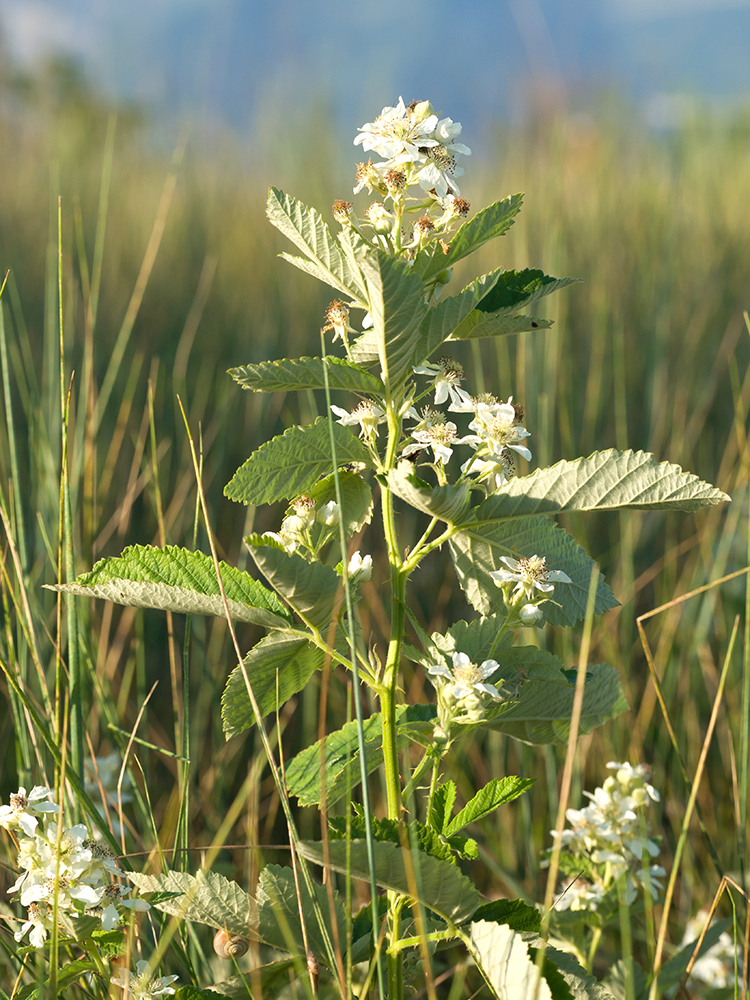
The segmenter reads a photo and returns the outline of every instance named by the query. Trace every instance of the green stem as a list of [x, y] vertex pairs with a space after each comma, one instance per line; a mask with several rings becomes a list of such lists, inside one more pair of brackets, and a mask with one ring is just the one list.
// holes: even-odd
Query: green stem
[[590, 946], [588, 950], [586, 962], [586, 969], [591, 972], [595, 955], [597, 951], [602, 934], [602, 928], [595, 928], [593, 932]]
[[440, 757], [433, 756], [432, 760], [433, 768], [427, 802], [425, 822], [429, 824], [432, 810], [434, 795], [436, 791]]

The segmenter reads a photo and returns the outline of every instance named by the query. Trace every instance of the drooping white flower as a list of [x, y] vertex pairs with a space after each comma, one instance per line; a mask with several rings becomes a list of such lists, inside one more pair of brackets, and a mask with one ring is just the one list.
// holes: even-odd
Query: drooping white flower
[[105, 931], [109, 931], [118, 926], [120, 918], [118, 907], [123, 907], [131, 910], [144, 912], [150, 910], [150, 904], [146, 901], [137, 897], [130, 899], [125, 898], [132, 890], [128, 888], [124, 888], [118, 884], [113, 883], [106, 887], [101, 902], [102, 907], [101, 918], [102, 926]]
[[0, 806], [0, 826], [8, 829], [19, 828], [29, 837], [33, 837], [38, 823], [38, 817], [47, 813], [59, 813], [59, 806], [51, 800], [52, 792], [45, 786], [34, 786], [27, 795], [25, 787], [19, 787], [18, 792], [9, 795], [9, 805]]
[[535, 589], [544, 593], [553, 593], [555, 582], [572, 583], [570, 578], [564, 571], [547, 569], [546, 558], [535, 555], [517, 560], [503, 555], [500, 560], [505, 563], [508, 568], [490, 572], [490, 576], [498, 586], [512, 582], [517, 583], [512, 593], [513, 598], [524, 595], [527, 601], [533, 599]]
[[560, 911], [569, 910], [573, 911], [588, 910], [596, 910], [605, 895], [602, 887], [596, 884], [592, 884], [581, 878], [577, 878], [570, 881], [562, 887], [554, 905], [555, 910]]
[[15, 942], [21, 942], [25, 935], [29, 932], [29, 942], [33, 948], [42, 948], [46, 941], [50, 929], [51, 919], [47, 907], [41, 907], [33, 902], [28, 908], [27, 919], [19, 930], [14, 933]]
[[464, 367], [450, 357], [443, 357], [435, 364], [425, 363], [413, 369], [416, 374], [432, 375], [435, 380], [434, 384], [435, 390], [434, 405], [440, 405], [450, 399], [449, 410], [455, 412], [468, 412], [474, 409], [472, 398], [458, 385], [464, 378]]
[[360, 437], [367, 438], [377, 433], [377, 426], [385, 420], [385, 412], [379, 405], [370, 400], [363, 400], [350, 412], [333, 404], [331, 408], [338, 416], [337, 422], [345, 426], [360, 426]]
[[176, 990], [170, 985], [179, 978], [175, 975], [161, 977], [153, 977], [149, 970], [149, 961], [141, 960], [136, 963], [136, 975], [124, 968], [120, 968], [116, 976], [111, 977], [110, 982], [129, 992], [130, 1000], [153, 1000], [158, 997], [174, 994]]

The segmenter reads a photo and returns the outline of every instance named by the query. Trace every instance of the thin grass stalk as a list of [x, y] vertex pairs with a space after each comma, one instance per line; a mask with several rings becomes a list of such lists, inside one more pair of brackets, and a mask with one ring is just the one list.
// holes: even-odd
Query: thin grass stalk
[[[299, 841], [289, 801], [260, 711], [256, 698], [249, 680], [246, 666], [240, 649], [225, 592], [213, 533], [208, 515], [208, 510], [201, 480], [198, 475], [199, 469], [194, 443], [182, 402], [178, 396], [178, 401], [185, 426], [199, 495], [202, 513], [229, 631], [237, 660], [246, 688], [253, 713], [257, 730], [260, 736], [280, 801], [287, 823], [291, 849], [299, 855], [298, 847]], [[318, 903], [306, 862], [299, 856], [300, 867], [331, 965], [335, 965], [335, 957], [329, 931]]]
[[[747, 577], [745, 589], [745, 615], [743, 635], [744, 643], [742, 665], [741, 722], [739, 759], [740, 811], [738, 837], [739, 862], [742, 885], [747, 885], [748, 802], [750, 771], [750, 577]], [[750, 488], [748, 494], [747, 562], [750, 567]], [[750, 335], [750, 313], [744, 312], [744, 321]], [[748, 971], [746, 967], [745, 972], [745, 986], [746, 984]], [[748, 915], [750, 916], [750, 904], [748, 904]]]
[[[349, 625], [348, 637], [351, 659], [352, 679], [360, 765], [360, 779], [362, 790], [367, 855], [370, 872], [370, 880], [373, 942], [379, 992], [381, 997], [385, 996], [385, 983], [379, 945], [379, 920], [375, 874], [374, 843], [371, 826], [371, 813], [360, 688], [361, 684], [359, 674], [353, 608], [348, 572], [347, 548], [343, 517], [339, 517], [339, 539], [342, 556], [342, 571], [345, 606]], [[325, 334], [321, 331], [321, 346], [327, 418], [334, 476], [336, 502], [343, 511], [332, 415], [330, 389], [326, 359]]]
[[670, 909], [682, 857], [684, 850], [702, 776], [719, 709], [723, 696], [724, 688], [739, 627], [739, 616], [736, 616], [721, 674], [718, 689], [713, 703], [711, 715], [693, 780], [689, 798], [684, 814], [682, 825], [666, 890], [654, 959], [653, 978], [649, 992], [649, 1000], [655, 1000], [658, 996], [658, 976], [661, 965]]

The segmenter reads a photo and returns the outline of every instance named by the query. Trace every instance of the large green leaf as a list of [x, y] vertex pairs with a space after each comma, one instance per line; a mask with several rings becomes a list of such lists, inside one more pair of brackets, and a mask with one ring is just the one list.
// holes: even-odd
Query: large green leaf
[[[91, 571], [83, 574], [70, 584], [53, 586], [48, 588], [79, 596], [97, 597], [127, 606], [158, 609], [181, 613], [226, 616], [213, 559], [203, 553], [172, 546], [161, 548], [146, 546], [129, 546], [120, 556], [99, 560]], [[221, 562], [220, 571], [232, 620], [256, 623], [268, 628], [284, 628], [291, 620], [289, 613], [277, 596], [245, 572]]]
[[528, 1000], [532, 998], [539, 1000], [554, 1000], [546, 980], [540, 978], [540, 974], [528, 953], [528, 947], [521, 936], [507, 925], [481, 920], [471, 924], [469, 940], [469, 950], [496, 1000]]
[[290, 262], [354, 299], [366, 309], [367, 303], [362, 275], [354, 262], [343, 250], [331, 234], [321, 215], [315, 210], [275, 188], [270, 187], [267, 201], [267, 214], [270, 221], [301, 250], [306, 254], [307, 260], [282, 254]]
[[141, 893], [164, 893], [165, 897], [160, 896], [150, 904], [157, 909], [168, 914], [214, 927], [246, 939], [258, 937], [258, 907], [255, 901], [236, 883], [215, 872], [199, 870], [194, 876], [186, 872], [169, 871], [165, 874], [153, 876], [137, 872], [127, 872], [128, 877], [137, 887]]
[[474, 922], [485, 920], [500, 924], [507, 924], [514, 930], [520, 932], [539, 932], [541, 925], [541, 913], [537, 908], [519, 899], [515, 900], [500, 898], [481, 905], [474, 914]]
[[[305, 806], [320, 803], [324, 785], [327, 805], [332, 804], [360, 783], [359, 746], [356, 721], [352, 721], [303, 750], [288, 763], [285, 770], [287, 789]], [[423, 730], [423, 738], [428, 738], [434, 727], [434, 706], [400, 706], [397, 710], [397, 746], [403, 748]], [[379, 714], [375, 714], [364, 720], [363, 726], [367, 773], [374, 771], [382, 762], [382, 722]]]
[[[274, 711], [303, 688], [314, 672], [323, 668], [324, 656], [322, 651], [294, 632], [281, 631], [266, 637], [250, 650], [244, 659], [244, 666], [262, 717]], [[225, 737], [229, 739], [256, 723], [241, 667], [237, 666], [229, 676], [222, 698], [222, 720]]]
[[520, 193], [508, 197], [485, 208], [463, 223], [451, 240], [448, 255], [437, 253], [423, 264], [418, 259], [417, 266], [422, 272], [425, 281], [435, 277], [443, 270], [471, 254], [489, 241], [505, 234], [512, 225], [516, 216], [520, 211], [524, 196]]
[[535, 301], [573, 283], [578, 283], [580, 279], [572, 277], [555, 278], [538, 269], [524, 269], [520, 271], [512, 270], [505, 271], [477, 304], [477, 310], [488, 314], [513, 313]]
[[[502, 732], [520, 741], [533, 744], [566, 743], [569, 735], [575, 690], [574, 684], [565, 682], [561, 674], [561, 682], [532, 675], [520, 685], [516, 700], [489, 713], [483, 725]], [[626, 710], [628, 706], [622, 691], [617, 671], [605, 664], [588, 665], [579, 728], [581, 734], [588, 733], [599, 725]]]
[[[480, 898], [475, 886], [452, 864], [422, 853], [406, 850], [390, 843], [377, 842], [372, 845], [374, 852], [375, 880], [378, 885], [414, 898], [414, 885], [418, 886], [421, 900], [428, 908], [453, 923], [459, 924], [468, 920], [477, 908]], [[347, 872], [354, 877], [370, 882], [370, 873], [366, 841], [356, 839], [349, 842], [329, 841], [327, 857], [322, 843], [306, 841], [299, 843], [300, 853], [310, 861], [322, 866], [329, 862], [334, 871]]]
[[286, 359], [245, 365], [230, 369], [229, 373], [242, 388], [254, 391], [291, 391], [311, 388], [320, 389], [325, 388], [325, 374], [327, 370], [330, 389], [376, 394], [383, 392], [383, 385], [375, 376], [349, 361], [333, 357], [323, 358], [302, 357], [298, 359]]
[[[320, 963], [330, 969], [331, 965], [322, 930], [319, 925], [312, 899], [308, 892], [303, 879], [295, 880], [293, 869], [271, 864], [266, 866], [260, 874], [257, 893], [259, 933], [264, 942], [294, 954], [305, 955], [304, 937], [300, 921], [300, 907], [304, 917], [308, 946]], [[329, 903], [329, 888], [322, 885], [314, 885], [314, 893], [330, 940], [333, 940], [333, 925], [337, 924], [339, 942], [346, 941], [346, 920], [343, 907], [336, 893], [333, 894], [334, 907], [332, 912]]]
[[372, 333], [376, 341], [383, 380], [392, 392], [411, 374], [418, 331], [428, 309], [423, 285], [419, 278], [407, 264], [379, 251], [362, 259], [361, 267], [366, 280], [371, 314], [373, 322]]
[[[264, 504], [306, 493], [320, 477], [330, 473], [333, 465], [327, 417], [318, 417], [313, 423], [305, 427], [294, 426], [259, 447], [238, 470], [223, 492], [228, 498], [246, 504]], [[337, 461], [340, 466], [352, 462], [371, 464], [370, 454], [365, 446], [347, 427], [334, 422], [333, 427]]]
[[726, 494], [671, 463], [657, 461], [653, 455], [642, 452], [607, 450], [573, 461], [562, 461], [551, 467], [538, 470], [531, 475], [511, 480], [498, 494], [490, 497], [471, 512], [471, 519], [485, 523], [510, 518], [565, 511], [629, 509], [676, 509], [692, 511], [730, 499]]
[[[545, 557], [549, 568], [565, 572], [571, 579], [571, 583], [557, 583], [552, 598], [543, 605], [546, 620], [555, 625], [571, 625], [584, 617], [593, 562], [571, 536], [543, 516], [502, 521], [478, 522], [463, 527], [449, 542], [459, 581], [468, 599], [484, 616], [504, 609], [502, 594], [488, 573], [506, 566], [500, 560], [504, 555], [515, 559], [537, 555]], [[595, 613], [600, 614], [616, 606], [617, 602], [601, 576], [597, 588]]]
[[320, 563], [308, 561], [295, 553], [287, 553], [282, 546], [264, 536], [252, 535], [245, 539], [256, 565], [272, 586], [306, 622], [318, 629], [327, 637], [336, 603], [341, 580], [335, 570]]
[[431, 486], [417, 476], [412, 462], [403, 459], [390, 472], [387, 479], [388, 487], [392, 492], [415, 508], [431, 516], [452, 524], [459, 522], [467, 515], [470, 503], [470, 485], [466, 481], [457, 485]]

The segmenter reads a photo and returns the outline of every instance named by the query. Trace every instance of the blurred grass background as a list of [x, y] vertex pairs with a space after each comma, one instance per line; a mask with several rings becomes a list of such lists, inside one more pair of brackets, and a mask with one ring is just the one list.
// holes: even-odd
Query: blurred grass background
[[[320, 397], [244, 394], [225, 373], [234, 364], [318, 352], [323, 309], [334, 294], [275, 258], [283, 242], [264, 217], [266, 182], [272, 182], [323, 211], [349, 192], [355, 159], [348, 142], [327, 132], [325, 112], [286, 131], [284, 148], [252, 150], [230, 134], [215, 134], [208, 149], [188, 133], [175, 139], [176, 152], [155, 141], [142, 110], [103, 104], [69, 64], [50, 62], [31, 79], [0, 74], [0, 146], [4, 155], [0, 209], [0, 272], [11, 271], [3, 298], [4, 407], [0, 419], [0, 482], [32, 611], [49, 632], [36, 636], [48, 685], [53, 674], [56, 601], [41, 585], [55, 582], [59, 509], [60, 421], [57, 307], [57, 197], [62, 196], [66, 372], [72, 374], [70, 456], [78, 571], [132, 543], [193, 544], [196, 489], [177, 394], [183, 401], [194, 436], [202, 435], [205, 488], [222, 557], [246, 567], [242, 534], [277, 526], [282, 510], [247, 510], [222, 498], [223, 485], [261, 441], [324, 408]], [[457, 346], [471, 392], [488, 391], [524, 402], [536, 466], [610, 447], [642, 449], [682, 466], [733, 495], [733, 504], [696, 515], [644, 513], [571, 516], [565, 523], [599, 563], [622, 606], [595, 624], [592, 660], [611, 662], [621, 673], [632, 711], [582, 741], [571, 805], [605, 778], [604, 762], [615, 758], [650, 764], [663, 799], [659, 812], [665, 859], [672, 855], [688, 792], [656, 701], [635, 624], [635, 617], [747, 565], [748, 483], [747, 413], [750, 402], [750, 336], [742, 312], [750, 307], [750, 117], [700, 118], [664, 135], [648, 134], [615, 103], [593, 116], [531, 115], [524, 124], [466, 138], [472, 147], [490, 148], [496, 168], [468, 171], [461, 190], [477, 208], [517, 190], [526, 191], [526, 207], [508, 236], [486, 248], [454, 276], [451, 292], [490, 268], [535, 266], [584, 281], [542, 302], [539, 314], [556, 320], [551, 332]], [[171, 654], [164, 616], [80, 602], [80, 627], [87, 658], [88, 737], [96, 754], [123, 743], [155, 679], [160, 683], [139, 727], [140, 738], [171, 753], [178, 749], [183, 620], [176, 620]], [[232, 805], [238, 812], [225, 843], [278, 843], [286, 838], [270, 780], [247, 780], [261, 751], [253, 734], [224, 743], [218, 701], [233, 660], [222, 621], [192, 621], [190, 845], [211, 844]], [[491, 735], [456, 749], [452, 772], [464, 794], [493, 776], [515, 772], [540, 778], [538, 788], [480, 830], [483, 864], [473, 873], [488, 894], [539, 893], [539, 851], [550, 844], [562, 750], [522, 746]], [[741, 576], [655, 617], [645, 626], [690, 774], [695, 768], [734, 617], [743, 611], [746, 581]], [[691, 838], [675, 912], [682, 921], [712, 897], [719, 881], [707, 844], [710, 837], [724, 872], [738, 872], [741, 864], [741, 653], [738, 649], [699, 799], [708, 828]], [[415, 580], [414, 597], [426, 628], [442, 629], [468, 612], [444, 552]], [[172, 843], [178, 812], [175, 757], [139, 745], [137, 751], [162, 844]], [[4, 538], [2, 654], [42, 697], [18, 611], [21, 591]], [[4, 707], [0, 715], [1, 791], [42, 781], [25, 724]], [[281, 737], [287, 758], [317, 736], [318, 680], [280, 714]], [[362, 616], [381, 647], [386, 620], [379, 586], [386, 572], [381, 556]], [[551, 633], [540, 638], [574, 666], [579, 636]], [[332, 684], [327, 709], [329, 730], [345, 721], [344, 685]], [[258, 863], [239, 850], [221, 861], [235, 878]], [[150, 827], [136, 820], [130, 843], [133, 852], [152, 848]], [[404, 677], [409, 700], [431, 696], [407, 664]], [[309, 810], [299, 818], [303, 834], [315, 834], [316, 817]], [[260, 636], [248, 627], [239, 636], [246, 649]]]

